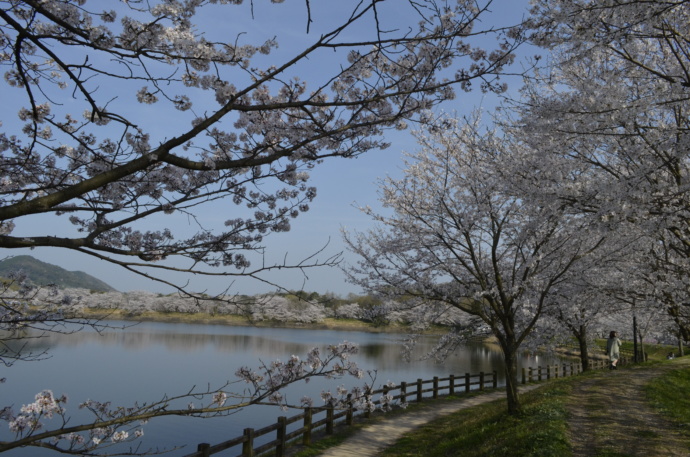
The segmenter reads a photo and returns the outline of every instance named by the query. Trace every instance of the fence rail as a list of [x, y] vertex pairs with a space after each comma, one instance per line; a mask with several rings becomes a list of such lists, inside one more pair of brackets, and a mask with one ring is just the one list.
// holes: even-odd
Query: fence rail
[[[209, 457], [214, 454], [236, 447], [237, 457], [254, 457], [273, 450], [276, 457], [282, 457], [285, 453], [288, 442], [301, 438], [304, 445], [311, 445], [313, 432], [318, 429], [324, 429], [327, 435], [333, 433], [336, 422], [343, 423], [348, 426], [352, 425], [355, 416], [369, 417], [369, 411], [357, 411], [352, 408], [340, 410], [329, 407], [309, 407], [301, 413], [290, 417], [280, 416], [276, 423], [257, 430], [250, 428], [244, 429], [243, 435], [212, 446], [207, 443], [198, 444], [197, 451], [183, 457]], [[467, 374], [458, 376], [453, 375], [443, 378], [436, 377], [428, 380], [417, 379], [413, 382], [402, 382], [395, 387], [386, 387], [371, 392], [372, 396], [380, 394], [393, 395], [394, 399], [407, 403], [411, 397], [417, 402], [422, 402], [425, 397], [436, 399], [443, 391], [450, 395], [455, 395], [472, 391], [482, 391], [488, 388], [494, 389], [498, 387], [497, 371], [489, 373]], [[521, 381], [523, 385], [529, 382], [536, 382], [575, 375], [583, 371], [581, 364], [573, 362], [554, 365], [523, 368]], [[608, 367], [608, 360], [590, 360], [590, 369], [603, 369]], [[274, 433], [275, 439], [255, 447], [256, 439]], [[302, 426], [288, 433], [288, 426], [301, 421]], [[626, 363], [627, 359], [623, 358], [620, 363]], [[325, 416], [316, 421], [316, 416]], [[380, 400], [375, 400], [374, 404], [380, 404]]]

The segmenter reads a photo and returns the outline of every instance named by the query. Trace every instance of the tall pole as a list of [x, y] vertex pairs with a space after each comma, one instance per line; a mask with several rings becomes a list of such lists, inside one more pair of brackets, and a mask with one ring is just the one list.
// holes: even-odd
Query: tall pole
[[633, 340], [634, 348], [633, 346], [634, 356], [634, 360], [635, 364], [640, 362], [638, 355], [638, 330], [636, 314], [636, 301], [634, 297], [632, 301], [633, 321]]

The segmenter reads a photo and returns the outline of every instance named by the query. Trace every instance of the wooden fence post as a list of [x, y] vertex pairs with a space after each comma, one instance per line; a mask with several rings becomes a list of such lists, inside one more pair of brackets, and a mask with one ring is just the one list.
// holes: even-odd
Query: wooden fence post
[[547, 370], [546, 373], [547, 380], [550, 380], [551, 378], [551, 366], [549, 365], [547, 365], [546, 370]]
[[254, 428], [244, 428], [244, 436], [246, 437], [246, 441], [243, 444], [242, 457], [254, 457], [254, 450], [253, 452], [254, 444]]
[[529, 367], [529, 382], [532, 382], [533, 380], [533, 367]]
[[438, 397], [438, 392], [439, 378], [438, 376], [434, 376], [433, 381], [433, 390], [432, 395], [433, 399], [437, 399]]
[[467, 373], [465, 375], [465, 391], [466, 393], [470, 391], [470, 375], [471, 374]]
[[350, 405], [347, 410], [346, 414], [346, 418], [345, 422], [347, 426], [349, 426], [353, 425], [354, 411], [352, 406]]
[[485, 390], [484, 389], [484, 379], [485, 375], [483, 371], [479, 374], [480, 379], [479, 384], [480, 384], [479, 389], [481, 391]]
[[197, 452], [201, 453], [201, 457], [209, 457], [210, 455], [210, 444], [208, 443], [200, 443], [197, 448]]
[[542, 367], [540, 366], [538, 366], [538, 381], [542, 381]]
[[277, 421], [278, 427], [276, 432], [277, 436], [277, 442], [276, 449], [275, 453], [276, 457], [283, 457], [285, 451], [287, 428], [287, 417], [283, 416], [279, 416]]
[[423, 387], [423, 380], [420, 378], [418, 378], [417, 381], [417, 402], [422, 402], [423, 398], [423, 391], [422, 393]]
[[334, 410], [333, 406], [328, 406], [327, 411], [326, 434], [333, 434], [334, 430]]
[[493, 380], [493, 381], [492, 385], [493, 389], [497, 389], [498, 385], [498, 379], [497, 372], [495, 369], [492, 374]]
[[449, 395], [452, 396], [455, 394], [455, 377], [452, 373], [449, 377]]
[[313, 414], [311, 406], [304, 409], [304, 415], [303, 426], [304, 430], [303, 437], [302, 441], [303, 445], [307, 446], [311, 444]]
[[400, 397], [402, 402], [404, 403], [406, 402], [407, 392], [407, 383], [405, 382], [401, 382], [400, 385]]
[[347, 399], [347, 403], [348, 407], [346, 415], [346, 425], [350, 427], [353, 423], [353, 408], [351, 399], [352, 395], [353, 394], [348, 394]]

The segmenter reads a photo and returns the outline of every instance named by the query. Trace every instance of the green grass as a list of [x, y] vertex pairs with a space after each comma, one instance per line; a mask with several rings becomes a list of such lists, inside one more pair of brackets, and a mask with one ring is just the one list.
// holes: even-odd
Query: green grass
[[[671, 353], [678, 355], [678, 347], [671, 345], [645, 344], [641, 346], [647, 355], [647, 359], [649, 362], [666, 360], [668, 354]], [[590, 355], [602, 355], [605, 353], [606, 339], [597, 339], [596, 344], [589, 348]], [[633, 341], [627, 340], [623, 340], [621, 350], [621, 354], [627, 358], [632, 359], [634, 352], [634, 345]], [[574, 342], [566, 346], [571, 349], [576, 349], [577, 347], [576, 343]]]
[[598, 452], [595, 457], [633, 457], [628, 454], [621, 453], [616, 451], [612, 451], [604, 450], [605, 451]]
[[386, 457], [406, 457], [419, 456], [429, 457], [454, 456], [460, 457], [505, 456], [524, 457], [570, 456], [571, 452], [566, 435], [566, 411], [564, 403], [570, 390], [570, 384], [566, 381], [554, 381], [535, 392], [526, 393], [521, 396], [524, 410], [522, 416], [516, 417], [507, 414], [504, 399], [484, 405], [460, 411], [437, 420], [408, 434], [380, 455]]
[[[650, 362], [655, 361], [662, 361], [666, 360], [669, 353], [673, 353], [678, 357], [678, 347], [670, 345], [644, 345], [644, 349]], [[632, 352], [633, 344], [629, 342], [630, 351]], [[624, 349], [626, 346], [624, 342]]]
[[[297, 439], [289, 443], [287, 453], [288, 457], [315, 457], [320, 455], [329, 448], [335, 447], [341, 444], [348, 438], [360, 430], [362, 428], [361, 424], [343, 428], [333, 435], [327, 436], [322, 434], [322, 430], [314, 436], [311, 444], [307, 446], [301, 445], [301, 439]], [[261, 457], [267, 457], [275, 455], [274, 450], [260, 456]]]
[[689, 369], [675, 370], [669, 372], [656, 379], [645, 387], [645, 393], [654, 406], [670, 418], [686, 427], [690, 425], [690, 390], [690, 367]]
[[[342, 432], [336, 435], [327, 437], [319, 440], [291, 455], [294, 457], [315, 457], [320, 455], [327, 449], [340, 445], [347, 438], [353, 434], [358, 429], [351, 429]], [[275, 455], [273, 453], [266, 455]]]

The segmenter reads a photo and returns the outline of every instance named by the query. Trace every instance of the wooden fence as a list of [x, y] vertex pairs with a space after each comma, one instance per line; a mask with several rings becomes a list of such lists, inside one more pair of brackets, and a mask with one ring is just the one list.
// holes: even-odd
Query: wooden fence
[[[336, 422], [349, 426], [353, 424], [353, 420], [356, 415], [369, 416], [369, 412], [350, 409], [338, 410], [331, 407], [308, 407], [300, 414], [289, 417], [280, 416], [276, 423], [257, 430], [250, 428], [245, 429], [243, 435], [213, 446], [207, 443], [198, 444], [197, 451], [183, 457], [206, 457], [235, 447], [236, 457], [254, 457], [274, 450], [275, 457], [282, 457], [285, 453], [288, 442], [301, 438], [302, 445], [311, 445], [313, 431], [324, 429], [326, 434], [333, 434]], [[451, 375], [445, 378], [435, 377], [429, 380], [418, 379], [410, 383], [402, 382], [394, 388], [385, 387], [371, 392], [372, 396], [383, 394], [393, 395], [393, 399], [407, 402], [411, 398], [420, 403], [426, 398], [437, 399], [440, 393], [445, 392], [449, 395], [456, 395], [473, 391], [482, 391], [489, 388], [494, 389], [498, 387], [497, 371], [491, 373], [467, 374], [463, 376]], [[581, 363], [572, 363], [532, 368], [522, 368], [522, 384], [547, 380], [575, 375], [582, 371]], [[590, 360], [590, 369], [599, 369], [608, 368], [608, 360]], [[275, 439], [255, 447], [256, 440], [272, 433]], [[289, 426], [300, 422], [302, 426], [288, 432]], [[375, 404], [380, 404], [380, 400], [375, 400]], [[621, 363], [626, 363], [622, 358]]]

